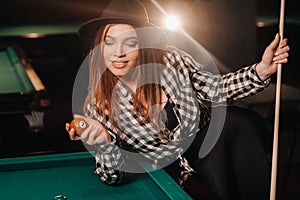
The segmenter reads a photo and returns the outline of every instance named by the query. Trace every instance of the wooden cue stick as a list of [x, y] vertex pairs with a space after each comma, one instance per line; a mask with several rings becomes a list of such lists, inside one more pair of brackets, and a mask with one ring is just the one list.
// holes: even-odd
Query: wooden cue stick
[[[282, 64], [278, 64], [277, 75], [276, 91], [275, 108], [274, 130], [273, 148], [272, 159], [271, 183], [270, 194], [270, 200], [275, 200], [276, 194], [277, 171], [278, 151], [278, 145], [279, 125], [279, 121], [280, 105], [281, 85]], [[279, 32], [281, 39], [280, 37], [281, 41], [283, 37], [284, 21], [284, 14], [285, 0], [281, 0], [280, 13]]]

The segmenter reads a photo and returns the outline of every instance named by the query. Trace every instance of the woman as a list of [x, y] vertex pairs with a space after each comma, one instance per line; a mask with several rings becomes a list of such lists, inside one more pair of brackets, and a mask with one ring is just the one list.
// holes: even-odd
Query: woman
[[[249, 198], [256, 199], [267, 198], [269, 168], [265, 151], [259, 131], [265, 127], [263, 120], [250, 111], [238, 108], [228, 108], [224, 129], [221, 122], [221, 134], [219, 140], [211, 151], [203, 158], [198, 157], [203, 139], [209, 133], [210, 129], [212, 102], [222, 104], [253, 95], [261, 91], [269, 85], [269, 76], [276, 72], [278, 63], [287, 63], [289, 47], [286, 38], [281, 41], [278, 33], [272, 42], [266, 49], [260, 62], [231, 73], [220, 76], [204, 71], [201, 65], [186, 53], [174, 48], [162, 48], [167, 44], [165, 36], [162, 31], [150, 23], [144, 6], [138, 1], [113, 1], [104, 12], [101, 17], [84, 23], [80, 28], [79, 35], [88, 40], [91, 47], [89, 55], [90, 71], [89, 86], [84, 108], [86, 116], [74, 115], [75, 118], [84, 118], [89, 126], [80, 137], [75, 134], [75, 130], [66, 122], [66, 128], [71, 140], [81, 139], [84, 143], [95, 148], [96, 167], [95, 172], [104, 183], [111, 185], [120, 184], [123, 180], [127, 165], [127, 154], [134, 152], [156, 162], [161, 166], [165, 166], [178, 159], [182, 170], [180, 184], [190, 175], [194, 173], [201, 179], [216, 196], [222, 199], [245, 199]], [[250, 163], [255, 163], [255, 168], [246, 167]], [[230, 192], [234, 188], [238, 188], [240, 192]], [[229, 185], [234, 178], [233, 186]], [[223, 108], [218, 106], [217, 112]], [[151, 35], [151, 41], [146, 39]], [[230, 174], [235, 176], [229, 179]]]

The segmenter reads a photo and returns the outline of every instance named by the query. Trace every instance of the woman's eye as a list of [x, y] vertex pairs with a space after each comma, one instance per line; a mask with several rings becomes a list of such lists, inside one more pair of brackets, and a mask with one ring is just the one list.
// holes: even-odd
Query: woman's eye
[[111, 46], [115, 43], [113, 41], [109, 39], [105, 39], [104, 42], [105, 45]]
[[126, 43], [127, 46], [132, 47], [137, 47], [138, 43], [137, 41], [130, 41]]

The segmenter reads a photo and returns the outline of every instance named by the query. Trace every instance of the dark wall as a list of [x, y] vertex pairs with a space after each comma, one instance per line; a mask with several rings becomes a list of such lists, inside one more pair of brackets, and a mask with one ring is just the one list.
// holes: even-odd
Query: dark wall
[[[167, 13], [172, 13], [179, 16], [183, 29], [188, 33], [224, 65], [231, 70], [237, 69], [244, 65], [251, 64], [256, 61], [256, 3], [252, 0], [245, 0], [241, 1], [233, 0], [188, 0], [184, 1], [178, 0], [169, 1], [163, 0], [156, 1], [164, 8]], [[153, 14], [153, 18], [156, 20], [162, 20], [163, 15], [157, 15], [158, 12]]]
[[2, 1], [0, 5], [1, 10], [0, 15], [0, 24], [15, 24], [38, 23], [71, 22], [77, 21], [81, 21], [86, 20], [101, 13], [101, 8], [105, 6], [110, 0], [25, 0], [11, 0], [9, 1]]
[[[279, 19], [280, 0], [275, 1], [271, 0], [261, 0], [257, 1], [249, 0], [155, 0], [166, 12], [171, 13], [178, 14], [182, 22], [182, 26], [189, 34], [209, 51], [223, 64], [231, 70], [239, 68], [243, 65], [251, 64], [257, 60], [257, 43], [256, 20], [267, 16], [275, 21]], [[10, 0], [10, 1], [1, 1], [0, 26], [39, 23], [55, 23], [82, 22], [91, 18], [99, 16], [101, 12], [111, 0]], [[149, 8], [149, 14], [153, 21], [158, 23], [162, 21], [164, 16], [160, 10], [154, 6], [150, 0], [142, 0]], [[286, 16], [288, 20], [295, 19], [299, 19], [299, 12], [297, 12], [296, 0], [286, 1]], [[265, 43], [263, 43], [262, 48], [264, 47]], [[267, 43], [268, 41], [262, 41]]]

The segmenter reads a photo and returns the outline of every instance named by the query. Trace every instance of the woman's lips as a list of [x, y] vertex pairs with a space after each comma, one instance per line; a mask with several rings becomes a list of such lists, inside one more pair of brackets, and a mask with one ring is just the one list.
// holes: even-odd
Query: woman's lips
[[118, 60], [116, 61], [112, 61], [112, 65], [117, 68], [121, 68], [125, 66], [127, 66], [125, 65], [129, 62], [128, 61], [122, 60]]

